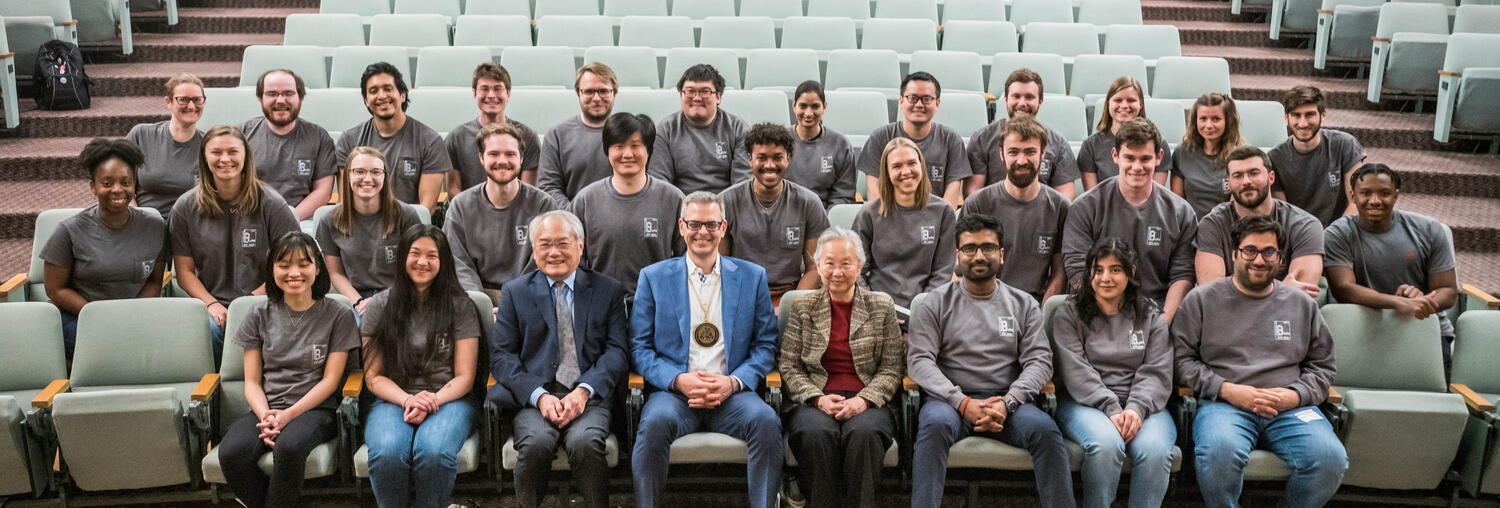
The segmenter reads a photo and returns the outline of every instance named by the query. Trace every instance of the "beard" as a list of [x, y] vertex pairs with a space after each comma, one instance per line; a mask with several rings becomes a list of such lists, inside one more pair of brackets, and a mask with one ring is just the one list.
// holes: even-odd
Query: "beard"
[[1231, 194], [1231, 198], [1238, 204], [1243, 207], [1252, 209], [1257, 207], [1264, 203], [1270, 194], [1264, 189], [1257, 188], [1253, 190], [1255, 195], [1251, 198], [1247, 198], [1241, 197], [1246, 193], [1247, 189], [1243, 189]]
[[[1036, 181], [1038, 175], [1037, 166], [1029, 162], [1010, 165], [1007, 169], [1006, 179], [1015, 187], [1022, 188], [1029, 186]], [[1017, 170], [1019, 169], [1028, 170], [1023, 172]]]
[[[1276, 265], [1263, 265], [1251, 263], [1241, 263], [1235, 265], [1234, 274], [1235, 279], [1244, 289], [1254, 292], [1263, 291], [1275, 281]], [[1251, 272], [1250, 269], [1253, 264], [1258, 268], [1266, 266], [1267, 270], [1263, 278]]]
[[[296, 121], [300, 115], [300, 107], [287, 109], [263, 111], [263, 115], [268, 123], [278, 128], [287, 126]], [[276, 119], [274, 114], [280, 112], [286, 112], [290, 113], [285, 121], [280, 121]]]
[[1000, 264], [984, 260], [977, 260], [970, 263], [964, 264], [960, 264], [958, 269], [960, 276], [969, 281], [979, 283], [987, 282], [1000, 276]]

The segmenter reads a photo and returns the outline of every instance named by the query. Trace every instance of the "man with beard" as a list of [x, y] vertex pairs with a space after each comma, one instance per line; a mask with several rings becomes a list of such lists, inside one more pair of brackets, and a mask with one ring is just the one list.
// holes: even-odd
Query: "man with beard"
[[1163, 310], [1163, 318], [1170, 322], [1180, 301], [1192, 287], [1194, 278], [1194, 242], [1197, 226], [1195, 213], [1187, 202], [1153, 180], [1155, 168], [1161, 160], [1162, 150], [1155, 145], [1160, 137], [1154, 125], [1144, 118], [1136, 118], [1124, 123], [1117, 134], [1113, 156], [1120, 171], [1119, 176], [1104, 181], [1078, 198], [1072, 205], [1067, 216], [1062, 248], [1069, 288], [1077, 288], [1087, 283], [1089, 269], [1085, 264], [1086, 252], [1103, 239], [1113, 237], [1128, 242], [1138, 254], [1137, 269], [1143, 295], [1155, 301]]
[[918, 71], [907, 75], [902, 79], [899, 105], [901, 120], [877, 128], [870, 134], [857, 161], [856, 167], [867, 176], [868, 189], [878, 189], [880, 174], [881, 150], [891, 140], [898, 137], [906, 138], [917, 144], [926, 162], [933, 195], [943, 198], [956, 209], [963, 204], [963, 183], [972, 173], [963, 145], [964, 140], [955, 130], [933, 120], [941, 104], [941, 86], [936, 77], [926, 72]]
[[683, 198], [678, 229], [687, 244], [687, 255], [658, 262], [641, 270], [631, 317], [633, 366], [652, 390], [643, 407], [631, 461], [638, 507], [652, 508], [663, 505], [661, 497], [668, 472], [671, 442], [687, 434], [704, 431], [726, 434], [746, 442], [746, 463], [749, 505], [754, 508], [776, 507], [785, 447], [778, 413], [754, 392], [775, 366], [778, 335], [777, 322], [770, 300], [765, 270], [753, 263], [719, 254], [721, 240], [727, 227], [722, 200], [710, 192], [698, 191]]
[[1275, 276], [1290, 287], [1302, 290], [1315, 299], [1319, 292], [1318, 282], [1323, 270], [1324, 237], [1317, 219], [1305, 211], [1284, 201], [1270, 197], [1270, 190], [1277, 178], [1268, 158], [1258, 147], [1242, 146], [1230, 152], [1227, 158], [1226, 183], [1230, 192], [1230, 201], [1219, 204], [1199, 221], [1195, 246], [1197, 250], [1195, 264], [1198, 284], [1206, 284], [1230, 274], [1233, 268], [1231, 252], [1236, 248], [1229, 234], [1233, 226], [1242, 217], [1268, 216], [1279, 223], [1286, 236], [1285, 262]]
[[[973, 175], [966, 181], [966, 194], [971, 194], [988, 185], [1003, 181], [1007, 166], [1004, 160], [995, 160], [995, 148], [1007, 122], [1007, 117], [1003, 117], [971, 134], [967, 150]], [[1075, 156], [1066, 138], [1053, 130], [1044, 126], [1047, 134], [1044, 153], [1038, 167], [1038, 180], [1055, 189], [1071, 201], [1075, 196], [1075, 182], [1081, 175]], [[1008, 117], [1013, 118], [1022, 113], [1035, 117], [1043, 103], [1043, 81], [1039, 74], [1029, 68], [1021, 68], [1014, 71], [1006, 78], [1003, 97]]]
[[1453, 306], [1457, 298], [1456, 266], [1452, 244], [1440, 223], [1431, 218], [1395, 209], [1401, 186], [1401, 177], [1385, 164], [1365, 164], [1351, 174], [1352, 202], [1359, 214], [1338, 219], [1326, 229], [1327, 255], [1325, 271], [1330, 291], [1337, 301], [1393, 310], [1420, 320], [1437, 313], [1442, 335], [1445, 364], [1451, 363], [1451, 347], [1454, 336], [1453, 326], [1443, 311]]
[[580, 114], [555, 125], [547, 134], [541, 148], [541, 160], [536, 185], [550, 195], [562, 207], [567, 207], [580, 190], [592, 183], [610, 176], [611, 168], [601, 146], [601, 135], [606, 120], [611, 114], [618, 88], [616, 75], [610, 67], [598, 62], [592, 62], [578, 69], [575, 80], [575, 91], [579, 100]]
[[982, 214], [997, 218], [1006, 232], [1002, 254], [1010, 257], [1000, 276], [1003, 283], [1026, 292], [1041, 302], [1064, 291], [1063, 263], [1060, 245], [1070, 201], [1058, 191], [1039, 183], [1037, 169], [1048, 148], [1048, 131], [1028, 114], [1020, 114], [1004, 124], [998, 149], [1007, 167], [1004, 181], [988, 186], [968, 197], [959, 215]]
[[787, 128], [771, 123], [763, 123], [753, 126], [744, 140], [750, 152], [750, 163], [753, 175], [750, 180], [736, 184], [719, 195], [725, 205], [725, 215], [730, 225], [721, 248], [723, 255], [735, 255], [765, 268], [773, 302], [779, 302], [780, 296], [790, 289], [816, 289], [819, 280], [813, 259], [818, 237], [831, 225], [818, 195], [806, 188], [783, 178], [791, 158], [793, 135]]
[[527, 145], [535, 142], [535, 137], [527, 137], [516, 126], [501, 124], [484, 127], [472, 142], [485, 168], [487, 180], [460, 193], [450, 200], [444, 230], [448, 237], [459, 281], [466, 290], [487, 292], [496, 302], [500, 287], [532, 267], [529, 225], [533, 217], [557, 208], [552, 199], [539, 189], [518, 179]]
[[725, 85], [724, 77], [711, 65], [699, 64], [688, 68], [676, 84], [680, 95], [681, 111], [670, 114], [657, 125], [655, 145], [649, 167], [650, 174], [674, 185], [686, 194], [702, 190], [718, 193], [735, 183], [749, 178], [748, 154], [742, 142], [749, 126], [744, 120], [719, 108]]
[[1286, 507], [1316, 507], [1324, 505], [1336, 492], [1349, 463], [1344, 448], [1318, 406], [1325, 400], [1335, 372], [1333, 340], [1315, 301], [1300, 290], [1281, 283], [1275, 276], [1282, 258], [1283, 235], [1279, 223], [1267, 216], [1241, 218], [1232, 229], [1234, 275], [1195, 288], [1183, 301], [1179, 315], [1171, 322], [1179, 384], [1193, 389], [1199, 408], [1193, 422], [1194, 462], [1199, 486], [1208, 507], [1238, 506], [1249, 452], [1261, 445], [1286, 462], [1289, 472], [1283, 498]]
[[366, 67], [361, 79], [361, 93], [372, 118], [344, 131], [337, 143], [335, 152], [340, 168], [346, 164], [348, 155], [354, 147], [369, 146], [379, 149], [386, 159], [392, 189], [397, 199], [407, 203], [420, 204], [430, 211], [435, 210], [443, 185], [445, 175], [452, 170], [450, 159], [443, 146], [443, 140], [436, 131], [416, 119], [408, 117], [405, 112], [409, 105], [408, 88], [399, 70], [388, 62], [378, 62]]
[[1321, 128], [1326, 115], [1323, 93], [1317, 88], [1303, 85], [1294, 87], [1283, 96], [1282, 103], [1291, 136], [1268, 152], [1272, 169], [1278, 174], [1273, 189], [1275, 197], [1302, 208], [1318, 218], [1325, 227], [1339, 217], [1355, 213], [1348, 202], [1347, 176], [1364, 161], [1366, 156], [1360, 143], [1350, 134], [1340, 131]]
[[311, 122], [299, 119], [301, 104], [306, 92], [303, 80], [289, 69], [275, 69], [264, 72], [257, 82], [256, 91], [264, 115], [248, 119], [241, 128], [250, 150], [254, 154], [258, 176], [281, 195], [294, 209], [305, 230], [311, 227], [313, 213], [330, 200], [337, 170], [334, 142], [326, 129]]
[[1051, 417], [1031, 402], [1052, 376], [1052, 351], [1044, 330], [1042, 312], [1035, 298], [998, 280], [1004, 258], [1002, 244], [1005, 234], [995, 217], [969, 213], [956, 223], [959, 280], [949, 282], [930, 292], [912, 311], [908, 344], [908, 376], [921, 386], [923, 394], [914, 449], [912, 508], [935, 508], [941, 504], [950, 447], [971, 434], [995, 439], [1026, 450], [1032, 456], [1035, 481], [1042, 506], [1053, 508], [1074, 506], [1069, 456], [1063, 435]]
[[479, 149], [473, 141], [482, 128], [491, 126], [511, 125], [523, 136], [524, 151], [520, 171], [520, 180], [531, 185], [537, 182], [538, 163], [540, 159], [539, 137], [530, 127], [506, 116], [506, 110], [511, 94], [511, 78], [506, 68], [491, 62], [483, 62], [476, 67], [472, 74], [471, 87], [480, 115], [475, 119], [455, 127], [446, 138], [447, 153], [456, 171], [448, 174], [448, 195], [453, 196], [486, 180], [488, 166], [482, 163]]

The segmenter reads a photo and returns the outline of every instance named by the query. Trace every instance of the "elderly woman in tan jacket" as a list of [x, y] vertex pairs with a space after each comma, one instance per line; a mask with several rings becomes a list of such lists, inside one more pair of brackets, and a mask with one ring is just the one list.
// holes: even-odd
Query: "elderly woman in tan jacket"
[[866, 257], [859, 234], [834, 226], [819, 237], [814, 258], [824, 289], [791, 302], [785, 334], [782, 338], [779, 367], [789, 399], [797, 404], [788, 411], [786, 422], [791, 449], [799, 465], [799, 479], [811, 507], [861, 507], [877, 505], [875, 493], [881, 475], [882, 459], [894, 436], [894, 417], [887, 405], [899, 388], [905, 371], [905, 348], [891, 297], [856, 285]]

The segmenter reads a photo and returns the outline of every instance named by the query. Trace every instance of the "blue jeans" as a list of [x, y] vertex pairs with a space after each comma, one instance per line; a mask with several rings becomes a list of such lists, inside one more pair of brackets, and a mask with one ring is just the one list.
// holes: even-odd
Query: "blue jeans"
[[1146, 417], [1135, 437], [1128, 444], [1123, 440], [1112, 422], [1103, 411], [1068, 400], [1062, 400], [1055, 417], [1063, 433], [1082, 447], [1084, 454], [1080, 475], [1083, 483], [1083, 506], [1091, 508], [1108, 508], [1115, 499], [1124, 461], [1128, 454], [1132, 465], [1129, 495], [1129, 507], [1160, 507], [1168, 489], [1176, 431], [1172, 417], [1163, 410]]
[[61, 320], [61, 325], [65, 347], [65, 355], [70, 362], [74, 353], [76, 342], [78, 316], [69, 313], [59, 308]]
[[1283, 412], [1272, 418], [1265, 418], [1234, 407], [1227, 403], [1199, 400], [1200, 407], [1194, 420], [1195, 464], [1198, 483], [1207, 505], [1211, 507], [1238, 507], [1243, 483], [1243, 472], [1251, 452], [1259, 443], [1286, 462], [1290, 470], [1282, 505], [1291, 508], [1324, 506], [1336, 492], [1349, 465], [1345, 449], [1322, 412], [1317, 407], [1303, 407]]
[[752, 508], [772, 508], [776, 506], [785, 451], [780, 420], [776, 412], [755, 393], [748, 391], [736, 392], [714, 409], [696, 409], [688, 407], [686, 398], [679, 393], [661, 391], [650, 394], [644, 406], [632, 455], [632, 470], [637, 506], [648, 508], [660, 506], [669, 466], [670, 443], [685, 435], [702, 430], [726, 434], [747, 442], [747, 477], [749, 504]]
[[215, 365], [218, 365], [222, 356], [225, 332], [224, 327], [219, 325], [210, 314], [208, 318], [208, 329], [210, 335]]
[[449, 503], [458, 469], [457, 454], [470, 433], [476, 410], [473, 401], [461, 399], [444, 404], [419, 425], [404, 423], [402, 406], [377, 399], [367, 418], [364, 434], [368, 452], [371, 487], [379, 507], [446, 507]]
[[[1065, 440], [1052, 418], [1034, 404], [1022, 404], [1005, 420], [1002, 432], [978, 434], [1027, 450], [1033, 460], [1033, 472], [1041, 506], [1045, 508], [1071, 508], [1075, 506], [1069, 457]], [[912, 460], [913, 480], [911, 503], [912, 508], [936, 508], [940, 506], [945, 484], [950, 450], [955, 443], [975, 433], [971, 424], [963, 420], [957, 409], [944, 400], [924, 397], [918, 417], [918, 427]], [[996, 394], [966, 392], [972, 397], [981, 398]]]

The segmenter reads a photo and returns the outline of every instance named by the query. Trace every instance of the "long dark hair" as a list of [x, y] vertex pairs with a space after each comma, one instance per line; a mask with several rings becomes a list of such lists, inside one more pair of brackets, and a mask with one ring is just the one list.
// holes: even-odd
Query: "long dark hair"
[[[467, 297], [457, 278], [452, 254], [446, 236], [442, 230], [434, 226], [417, 224], [403, 232], [398, 253], [408, 256], [414, 242], [422, 238], [431, 238], [438, 248], [440, 266], [435, 278], [425, 292], [419, 293], [405, 268], [404, 262], [389, 291], [379, 327], [364, 352], [366, 365], [375, 357], [381, 358], [385, 376], [395, 380], [408, 380], [421, 368], [439, 340], [454, 341], [453, 328], [455, 313], [469, 310], [453, 308], [457, 297]], [[412, 315], [425, 315], [429, 324], [428, 336], [416, 347], [408, 336]]]
[[267, 296], [272, 302], [283, 303], [285, 293], [274, 281], [274, 266], [282, 259], [294, 254], [301, 254], [316, 265], [317, 273], [311, 287], [311, 296], [314, 301], [320, 300], [329, 292], [331, 281], [323, 256], [313, 237], [300, 231], [291, 231], [274, 240], [271, 245], [269, 253], [262, 267], [262, 274]]
[[[1141, 285], [1138, 278], [1136, 254], [1129, 244], [1117, 238], [1105, 238], [1091, 248], [1086, 257], [1086, 266], [1091, 277], [1096, 269], [1098, 261], [1112, 256], [1120, 262], [1127, 278], [1127, 283], [1120, 312], [1130, 311], [1132, 317], [1134, 330], [1144, 330], [1147, 318], [1155, 311], [1155, 304], [1140, 294]], [[1095, 318], [1103, 316], [1104, 312], [1099, 305], [1092, 284], [1086, 281], [1074, 296], [1073, 301], [1079, 318], [1086, 328], [1092, 331], [1095, 325]]]

